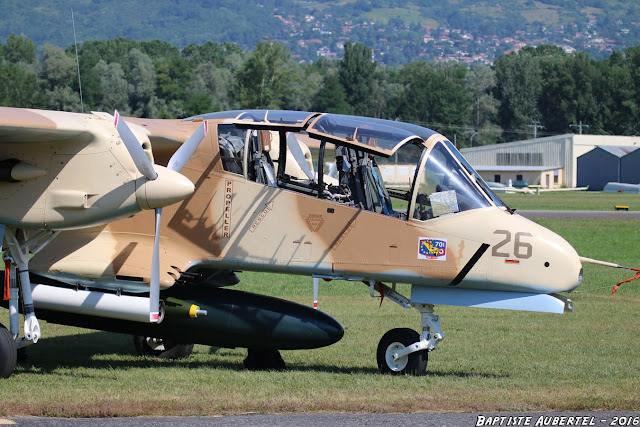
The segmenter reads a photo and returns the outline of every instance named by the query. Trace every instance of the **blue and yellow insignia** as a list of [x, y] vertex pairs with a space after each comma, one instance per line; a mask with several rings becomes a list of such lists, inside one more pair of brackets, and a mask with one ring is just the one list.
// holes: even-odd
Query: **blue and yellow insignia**
[[419, 237], [418, 259], [441, 260], [446, 260], [446, 239], [439, 239], [423, 237]]

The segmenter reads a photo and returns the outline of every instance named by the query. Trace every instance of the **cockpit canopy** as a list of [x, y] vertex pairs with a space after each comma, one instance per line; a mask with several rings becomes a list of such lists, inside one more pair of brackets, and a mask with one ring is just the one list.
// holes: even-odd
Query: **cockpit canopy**
[[508, 209], [458, 151], [446, 138], [431, 130], [407, 123], [370, 118], [324, 113], [270, 110], [235, 110], [196, 116], [206, 120], [220, 120], [218, 135], [223, 164], [227, 171], [242, 174], [249, 179], [274, 187], [284, 188], [402, 219], [427, 220], [464, 211], [494, 206]]

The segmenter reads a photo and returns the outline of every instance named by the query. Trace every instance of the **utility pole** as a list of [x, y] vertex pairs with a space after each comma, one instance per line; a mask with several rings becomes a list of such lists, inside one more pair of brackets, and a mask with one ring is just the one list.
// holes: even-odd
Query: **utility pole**
[[471, 147], [473, 147], [473, 138], [478, 135], [478, 132], [475, 130], [471, 131], [466, 131], [462, 134], [465, 135], [471, 134], [470, 139]]
[[583, 127], [588, 129], [589, 125], [583, 125], [582, 121], [580, 120], [578, 124], [571, 124], [570, 127], [573, 128], [577, 127], [579, 132], [579, 134], [583, 134]]
[[538, 123], [541, 123], [537, 120], [532, 120], [532, 125], [527, 125], [527, 127], [532, 127], [533, 129], [533, 139], [536, 139], [537, 137], [537, 131], [538, 129], [542, 129], [546, 128]]

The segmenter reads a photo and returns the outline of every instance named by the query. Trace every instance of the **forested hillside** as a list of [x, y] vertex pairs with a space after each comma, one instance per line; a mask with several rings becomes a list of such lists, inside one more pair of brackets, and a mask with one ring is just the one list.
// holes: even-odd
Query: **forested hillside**
[[[316, 110], [397, 119], [423, 125], [440, 131], [464, 146], [531, 138], [531, 124], [536, 121], [545, 127], [538, 136], [573, 132], [580, 122], [590, 134], [640, 135], [640, 46], [613, 53], [608, 59], [596, 60], [581, 52], [568, 55], [561, 48], [547, 45], [523, 48], [519, 52], [498, 57], [493, 66], [477, 64], [470, 67], [454, 62], [435, 63], [416, 61], [397, 68], [382, 67], [371, 59], [371, 50], [361, 43], [346, 43], [344, 57], [332, 60], [322, 59], [308, 65], [291, 59], [289, 50], [280, 43], [267, 41], [259, 42], [253, 50], [245, 52], [234, 44], [209, 42], [189, 45], [181, 49], [167, 42], [156, 41], [142, 42], [120, 38], [111, 40], [86, 42], [78, 46], [85, 111], [95, 110], [111, 112], [116, 108], [126, 115], [166, 118], [177, 118], [219, 110], [241, 108]], [[82, 111], [74, 49], [45, 45], [37, 54], [35, 43], [26, 37], [11, 35], [0, 47], [0, 105], [74, 111]]]
[[566, 51], [581, 50], [598, 59], [607, 58], [612, 52], [640, 44], [640, 2], [619, 0], [513, 0], [508, 2], [495, 0], [443, 0], [435, 2], [411, 0], [249, 0], [242, 2], [226, 0], [207, 1], [161, 0], [154, 1], [132, 0], [114, 2], [103, 0], [73, 0], [62, 2], [51, 0], [7, 0], [2, 2], [0, 17], [0, 41], [12, 33], [23, 34], [33, 40], [38, 48], [47, 43], [59, 46], [69, 46], [73, 41], [71, 7], [74, 11], [78, 41], [104, 40], [122, 37], [140, 41], [163, 40], [179, 48], [209, 41], [217, 43], [233, 43], [245, 51], [250, 50], [261, 40], [279, 40], [297, 60], [310, 62], [322, 57], [342, 57], [346, 41], [359, 42], [369, 47], [378, 63], [393, 66], [402, 65], [421, 59], [488, 63], [505, 52], [526, 45], [550, 44], [561, 47]]

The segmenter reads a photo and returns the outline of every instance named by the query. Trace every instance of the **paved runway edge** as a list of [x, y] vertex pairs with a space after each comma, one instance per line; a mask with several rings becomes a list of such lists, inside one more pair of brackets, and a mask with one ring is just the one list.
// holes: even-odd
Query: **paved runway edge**
[[631, 220], [640, 219], [640, 211], [574, 211], [552, 210], [516, 210], [516, 213], [521, 215], [529, 219], [541, 218], [558, 219], [610, 219]]
[[312, 427], [341, 426], [370, 426], [391, 425], [414, 426], [532, 426], [580, 425], [595, 426], [631, 426], [640, 424], [640, 411], [572, 411], [565, 412], [443, 413], [387, 414], [360, 414], [338, 413], [303, 414], [257, 414], [211, 417], [143, 417], [121, 418], [57, 418], [35, 417], [9, 417], [16, 425], [26, 427], [36, 427], [45, 426], [50, 427], [67, 426], [71, 427], [90, 426], [106, 427], [125, 426], [129, 427], [174, 426], [196, 427], [213, 426], [240, 426], [244, 427], [265, 426], [298, 427], [302, 425]]

